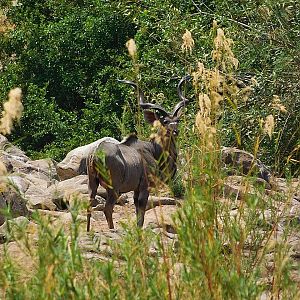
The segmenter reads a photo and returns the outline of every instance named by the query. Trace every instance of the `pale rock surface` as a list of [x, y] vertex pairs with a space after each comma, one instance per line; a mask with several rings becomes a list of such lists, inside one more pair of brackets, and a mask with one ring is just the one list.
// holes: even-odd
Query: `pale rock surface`
[[[12, 187], [7, 187], [5, 191], [0, 194], [0, 210], [2, 209], [6, 209], [10, 207], [11, 216], [14, 217], [23, 216], [27, 216], [31, 215], [26, 205], [26, 201], [22, 195]], [[2, 225], [5, 221], [5, 217], [0, 211], [0, 225]]]
[[109, 141], [113, 143], [120, 143], [116, 139], [109, 137], [104, 137], [92, 143], [76, 148], [69, 152], [63, 160], [56, 165], [57, 172], [60, 180], [65, 180], [74, 177], [78, 175], [87, 174], [86, 167], [86, 161], [88, 156], [101, 142], [105, 141]]
[[241, 199], [246, 194], [257, 194], [258, 190], [265, 194], [265, 189], [271, 189], [270, 184], [269, 184], [264, 180], [260, 178], [249, 178], [242, 176], [233, 175], [225, 178], [224, 183], [224, 194], [226, 197], [231, 196], [236, 197], [234, 198]]
[[26, 177], [24, 174], [11, 174], [6, 177], [6, 181], [9, 186], [12, 186], [16, 188], [23, 196], [31, 184], [31, 183]]
[[[61, 181], [58, 181], [52, 185], [48, 189], [52, 196], [52, 201], [60, 208], [65, 208], [69, 205], [71, 200], [75, 198], [78, 200], [87, 201], [89, 200], [88, 189], [88, 179], [87, 175], [79, 175], [72, 178]], [[100, 184], [97, 191], [97, 195], [102, 198], [106, 197], [106, 191]]]
[[35, 209], [43, 209], [56, 210], [56, 206], [52, 200], [52, 195], [49, 189], [45, 188], [41, 186], [34, 185], [30, 185], [25, 194], [25, 197], [27, 200], [28, 207]]
[[268, 182], [270, 181], [271, 173], [269, 169], [258, 159], [250, 153], [236, 148], [230, 147], [222, 147], [221, 151], [221, 155], [222, 161], [226, 170], [227, 170], [229, 175], [249, 175], [253, 174], [263, 179]]

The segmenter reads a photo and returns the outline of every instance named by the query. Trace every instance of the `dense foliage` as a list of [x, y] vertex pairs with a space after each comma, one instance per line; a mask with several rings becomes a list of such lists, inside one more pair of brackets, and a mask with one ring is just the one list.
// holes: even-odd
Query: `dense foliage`
[[[282, 174], [291, 162], [294, 175], [298, 172], [299, 151], [296, 150], [300, 137], [299, 56], [300, 44], [299, 36], [300, 6], [296, 1], [245, 0], [183, 1], [166, 0], [162, 2], [153, 0], [139, 1], [124, 0], [120, 1], [38, 1], [23, 0], [12, 6], [8, 2], [1, 5], [13, 29], [3, 32], [0, 37], [2, 71], [0, 75], [0, 95], [3, 100], [11, 87], [18, 85], [23, 88], [25, 112], [21, 125], [11, 138], [29, 153], [37, 155], [50, 155], [57, 159], [62, 158], [68, 150], [106, 135], [110, 135], [119, 138], [124, 131], [131, 131], [134, 125], [132, 113], [136, 111], [127, 88], [121, 87], [115, 82], [116, 77], [139, 80], [146, 93], [151, 99], [169, 106], [177, 100], [175, 88], [179, 78], [186, 73], [194, 71], [198, 61], [211, 66], [212, 36], [212, 21], [216, 21], [235, 42], [234, 52], [240, 63], [238, 77], [248, 85], [250, 77], [255, 77], [258, 83], [247, 102], [241, 103], [233, 109], [229, 107], [223, 111], [223, 144], [241, 147], [252, 152], [261, 131], [261, 120], [270, 114], [275, 115], [276, 126], [273, 138], [264, 137], [259, 140], [261, 147], [259, 154], [265, 162]], [[191, 31], [196, 44], [190, 54], [181, 52], [182, 36], [186, 29]], [[133, 69], [125, 46], [126, 40], [134, 37], [138, 47], [137, 61]], [[276, 94], [287, 109], [286, 113], [275, 110], [272, 104]], [[195, 104], [190, 106], [189, 111], [196, 107], [198, 101], [194, 98]]]
[[20, 126], [12, 138], [17, 141], [25, 151], [55, 151], [53, 155], [61, 158], [67, 150], [80, 144], [90, 142], [107, 134], [119, 134], [113, 131], [115, 127], [114, 116], [120, 117], [122, 110], [120, 93], [115, 86], [115, 81], [118, 76], [122, 76], [122, 65], [126, 64], [124, 48], [124, 44], [129, 37], [133, 36], [135, 31], [133, 23], [113, 5], [98, 0], [88, 4], [82, 1], [41, 1], [37, 4], [33, 1], [22, 1], [19, 6], [11, 7], [7, 13], [9, 19], [15, 26], [14, 30], [4, 33], [1, 38], [3, 69], [1, 73], [1, 86], [2, 98], [13, 85], [21, 86], [24, 94], [25, 113]]

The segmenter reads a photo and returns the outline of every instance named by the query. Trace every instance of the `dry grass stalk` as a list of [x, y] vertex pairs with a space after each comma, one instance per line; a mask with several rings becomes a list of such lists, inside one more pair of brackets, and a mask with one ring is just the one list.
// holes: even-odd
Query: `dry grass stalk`
[[238, 61], [235, 57], [231, 49], [233, 42], [231, 39], [225, 37], [224, 31], [220, 28], [217, 29], [217, 34], [214, 40], [214, 49], [212, 52], [212, 59], [218, 63], [216, 64], [221, 64], [221, 67], [223, 71], [227, 71], [231, 72], [233, 68], [234, 69], [237, 69], [238, 65]]
[[286, 107], [282, 104], [280, 99], [278, 95], [273, 95], [272, 108], [273, 108], [281, 112], [286, 113], [287, 113]]
[[226, 99], [232, 107], [237, 107], [238, 101], [245, 101], [249, 98], [253, 86], [257, 84], [254, 78], [250, 86], [246, 86], [238, 81], [232, 73], [238, 66], [238, 60], [235, 58], [231, 48], [234, 42], [226, 37], [223, 30], [219, 28], [216, 21], [213, 22], [213, 28], [216, 32], [216, 36], [214, 40], [214, 49], [212, 52], [212, 59], [215, 63], [214, 67], [207, 70], [202, 62], [198, 62], [198, 68], [193, 74], [193, 83], [198, 94], [199, 104], [199, 110], [196, 117], [196, 126], [201, 136], [201, 142], [207, 151], [215, 150], [218, 148], [217, 135], [218, 121], [219, 117], [222, 113], [221, 103]]
[[128, 50], [129, 54], [132, 58], [133, 59], [135, 59], [137, 53], [137, 49], [136, 44], [134, 40], [135, 39], [131, 39], [126, 42], [126, 46]]
[[182, 37], [183, 42], [181, 48], [183, 52], [189, 52], [191, 54], [192, 52], [193, 47], [194, 49], [194, 44], [195, 44], [193, 39], [192, 36], [191, 32], [188, 30], [186, 30]]
[[269, 135], [270, 140], [274, 131], [275, 124], [273, 115], [268, 115], [265, 120], [264, 125], [264, 132]]
[[4, 103], [3, 108], [4, 106], [4, 110], [2, 113], [2, 117], [0, 121], [0, 133], [5, 134], [3, 135], [10, 134], [13, 128], [13, 124], [15, 121], [19, 121], [22, 115], [23, 110], [23, 106], [21, 101], [22, 93], [20, 88], [16, 88], [12, 90], [11, 90], [9, 94], [9, 100]]
[[[15, 121], [19, 121], [21, 117], [23, 110], [23, 106], [21, 101], [21, 97], [22, 93], [20, 88], [16, 88], [12, 90], [11, 90], [9, 94], [9, 99], [8, 101], [4, 103], [3, 108], [4, 106], [4, 110], [2, 113], [2, 117], [0, 121], [0, 133], [4, 134], [10, 134], [12, 129], [13, 129], [13, 122]], [[6, 187], [6, 181], [5, 177], [7, 173], [6, 167], [2, 161], [0, 161], [0, 191], [4, 191]]]
[[160, 121], [156, 120], [155, 120], [152, 127], [152, 132], [150, 136], [150, 139], [153, 140], [159, 144], [165, 149], [168, 145], [167, 144], [168, 140], [167, 136], [167, 132], [166, 128], [162, 125]]

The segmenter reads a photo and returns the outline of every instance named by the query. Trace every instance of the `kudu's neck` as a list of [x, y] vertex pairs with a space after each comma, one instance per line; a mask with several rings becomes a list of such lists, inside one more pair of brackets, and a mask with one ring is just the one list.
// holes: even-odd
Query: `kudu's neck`
[[176, 166], [177, 156], [176, 137], [171, 135], [172, 136], [167, 136], [163, 138], [163, 142], [159, 142], [155, 139], [152, 139], [151, 142], [153, 146], [155, 159], [158, 161], [160, 170], [164, 178], [169, 179], [173, 178], [177, 170], [177, 164]]

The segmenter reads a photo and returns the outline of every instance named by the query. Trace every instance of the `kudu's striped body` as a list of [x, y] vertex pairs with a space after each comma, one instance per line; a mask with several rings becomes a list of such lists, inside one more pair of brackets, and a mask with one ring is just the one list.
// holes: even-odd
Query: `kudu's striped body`
[[[145, 103], [145, 98], [143, 93], [134, 82], [128, 81], [120, 81], [134, 87], [138, 93], [140, 107], [143, 111], [145, 119], [151, 124], [157, 119], [166, 130], [166, 134], [164, 146], [157, 142], [153, 139], [149, 141], [141, 141], [134, 135], [129, 136], [126, 140], [118, 144], [103, 141], [89, 157], [87, 166], [88, 176], [88, 184], [90, 199], [90, 205], [87, 216], [87, 232], [90, 228], [91, 207], [95, 202], [95, 198], [98, 187], [100, 183], [107, 191], [107, 198], [104, 211], [109, 228], [114, 228], [112, 216], [114, 205], [119, 195], [130, 191], [134, 191], [134, 203], [136, 208], [137, 220], [138, 226], [143, 227], [145, 211], [149, 195], [149, 186], [153, 185], [152, 176], [158, 176], [163, 179], [168, 178], [172, 178], [176, 172], [176, 161], [177, 157], [176, 138], [178, 134], [178, 124], [182, 109], [188, 101], [182, 94], [181, 85], [191, 77], [187, 75], [180, 80], [177, 88], [178, 94], [181, 101], [175, 106], [174, 110], [170, 113], [160, 106], [152, 103]], [[99, 169], [100, 165], [105, 166], [109, 179], [103, 175]], [[162, 154], [167, 154], [167, 159], [161, 160]], [[99, 156], [98, 153], [102, 153], [102, 160]]]

